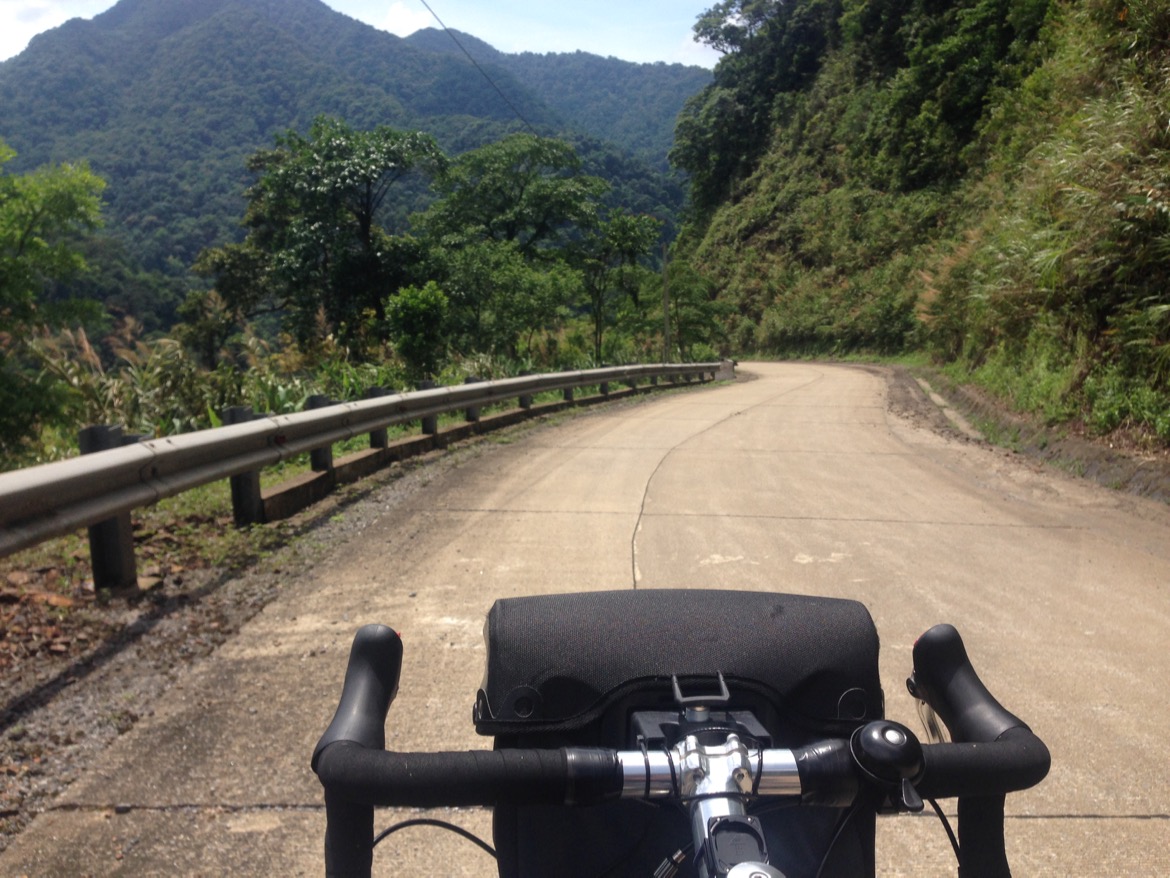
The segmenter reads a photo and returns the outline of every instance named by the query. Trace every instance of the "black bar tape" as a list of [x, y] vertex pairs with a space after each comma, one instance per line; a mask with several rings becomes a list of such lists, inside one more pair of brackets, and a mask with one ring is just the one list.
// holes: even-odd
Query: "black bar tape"
[[1024, 727], [1007, 731], [996, 742], [927, 745], [923, 746], [924, 770], [922, 777], [914, 786], [923, 798], [977, 797], [998, 796], [1032, 787], [1048, 774], [1051, 758], [1047, 747], [1038, 737]]
[[614, 751], [570, 750], [520, 750], [472, 751], [456, 753], [398, 753], [367, 749], [345, 742], [337, 742], [319, 753], [317, 772], [327, 789], [346, 800], [380, 806], [405, 806], [426, 807], [513, 804], [589, 804], [619, 795], [623, 778]]

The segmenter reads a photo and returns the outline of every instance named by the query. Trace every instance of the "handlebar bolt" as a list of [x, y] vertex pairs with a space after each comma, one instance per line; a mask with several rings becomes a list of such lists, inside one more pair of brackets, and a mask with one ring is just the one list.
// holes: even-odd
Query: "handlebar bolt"
[[900, 747], [905, 745], [907, 741], [907, 737], [905, 733], [895, 727], [891, 726], [883, 731], [882, 735], [889, 744], [895, 747]]

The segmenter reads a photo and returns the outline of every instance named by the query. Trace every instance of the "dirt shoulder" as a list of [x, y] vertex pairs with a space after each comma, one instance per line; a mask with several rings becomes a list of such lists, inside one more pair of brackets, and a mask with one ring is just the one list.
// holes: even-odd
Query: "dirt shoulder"
[[[981, 433], [985, 440], [1078, 477], [1087, 479], [1110, 489], [1170, 504], [1170, 452], [1163, 448], [1152, 448], [1140, 437], [1119, 432], [1106, 437], [1091, 436], [1081, 424], [1051, 426], [1038, 419], [1017, 414], [975, 386], [955, 384], [933, 370], [909, 370], [898, 368], [891, 380], [891, 408], [895, 407], [895, 400], [917, 395], [917, 401], [903, 404], [912, 407], [940, 409], [927, 396], [921, 385], [923, 381]], [[951, 423], [941, 429], [961, 438], [964, 432]]]

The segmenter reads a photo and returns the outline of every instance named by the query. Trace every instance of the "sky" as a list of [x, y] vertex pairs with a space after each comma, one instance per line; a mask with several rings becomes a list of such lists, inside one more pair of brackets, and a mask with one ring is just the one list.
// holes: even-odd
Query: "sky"
[[[712, 67], [719, 57], [712, 49], [694, 43], [691, 28], [698, 16], [715, 4], [714, 0], [552, 0], [429, 0], [429, 5], [448, 27], [476, 36], [505, 52], [570, 52], [578, 50], [639, 62], [675, 62]], [[0, 61], [21, 53], [33, 36], [76, 17], [91, 18], [113, 6], [113, 0], [0, 0]], [[406, 36], [421, 28], [438, 26], [422, 0], [324, 0], [333, 9], [399, 36]]]

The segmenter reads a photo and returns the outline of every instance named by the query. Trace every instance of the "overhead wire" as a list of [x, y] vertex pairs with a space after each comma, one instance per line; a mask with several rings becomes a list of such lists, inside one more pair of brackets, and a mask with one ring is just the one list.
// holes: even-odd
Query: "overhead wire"
[[442, 20], [426, 0], [420, 0], [444, 31], [448, 34], [463, 53], [509, 107], [517, 117], [528, 129], [534, 135], [539, 136], [534, 128], [526, 118], [492, 78], [481, 66], [449, 27]]

